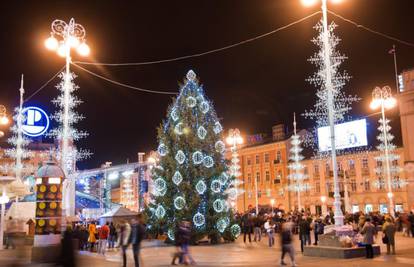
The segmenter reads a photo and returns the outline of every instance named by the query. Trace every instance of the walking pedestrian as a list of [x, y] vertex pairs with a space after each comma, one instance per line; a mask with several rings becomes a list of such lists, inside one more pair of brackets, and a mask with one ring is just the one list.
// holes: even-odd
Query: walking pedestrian
[[114, 249], [115, 244], [117, 237], [117, 232], [115, 227], [112, 221], [109, 226], [109, 231], [108, 244], [108, 248], [110, 249]]
[[414, 214], [412, 210], [408, 216], [409, 226], [409, 231], [410, 231], [413, 238], [414, 238]]
[[59, 260], [61, 261], [61, 266], [66, 267], [76, 267], [76, 263], [74, 250], [73, 245], [73, 233], [72, 228], [69, 224], [64, 232], [63, 237], [61, 241], [61, 255]]
[[362, 233], [364, 237], [363, 240], [364, 245], [365, 243], [366, 251], [366, 258], [373, 258], [374, 256], [373, 249], [372, 245], [374, 244], [374, 237], [377, 233], [375, 226], [371, 223], [371, 219], [368, 217], [367, 219], [366, 217], [365, 223], [361, 231], [361, 235]]
[[311, 228], [310, 223], [306, 216], [302, 216], [302, 217], [299, 222], [299, 238], [301, 242], [301, 251], [303, 254], [304, 246], [309, 245], [311, 245], [310, 234]]
[[244, 241], [245, 244], [246, 242], [246, 235], [248, 235], [249, 243], [251, 243], [251, 237], [252, 229], [253, 225], [251, 216], [250, 214], [246, 214], [244, 215], [243, 215], [241, 223], [242, 223], [242, 227], [244, 235], [243, 239]]
[[110, 229], [109, 228], [109, 224], [107, 221], [106, 224], [105, 224], [100, 228], [99, 233], [98, 249], [98, 253], [105, 255], [109, 233]]
[[383, 240], [384, 241], [385, 241], [387, 248], [387, 254], [389, 255], [392, 250], [392, 254], [395, 254], [395, 237], [396, 227], [394, 223], [393, 224], [391, 218], [387, 217], [385, 220], [385, 222], [382, 227], [383, 235], [384, 233]]
[[92, 251], [93, 253], [95, 242], [96, 244], [96, 235], [95, 237], [96, 231], [96, 226], [94, 222], [91, 222], [88, 227], [88, 235], [89, 233], [88, 241], [91, 253]]
[[261, 219], [259, 215], [256, 215], [255, 219], [254, 220], [254, 240], [255, 242], [259, 241], [260, 243], [261, 239], [261, 229], [262, 223]]
[[289, 254], [291, 261], [292, 267], [297, 266], [295, 262], [295, 253], [294, 248], [292, 242], [292, 231], [293, 223], [289, 221], [282, 224], [281, 235], [280, 237], [282, 250], [280, 265], [283, 266], [287, 264], [284, 261], [284, 257], [286, 253]]
[[316, 220], [315, 218], [314, 229], [314, 241], [313, 245], [318, 245], [318, 236], [324, 233], [324, 225], [321, 218], [317, 218]]
[[131, 231], [131, 227], [129, 223], [127, 221], [123, 221], [120, 227], [120, 232], [119, 236], [118, 243], [122, 250], [123, 263], [123, 267], [126, 267], [127, 265], [127, 260], [126, 253], [129, 243]]
[[131, 241], [134, 259], [135, 265], [135, 267], [139, 267], [139, 259], [140, 245], [145, 236], [145, 228], [143, 225], [143, 221], [142, 214], [137, 215], [137, 219], [133, 219], [131, 230]]
[[264, 225], [264, 227], [267, 233], [269, 242], [269, 247], [272, 247], [274, 244], [274, 237], [275, 225], [271, 219], [270, 217], [269, 217]]

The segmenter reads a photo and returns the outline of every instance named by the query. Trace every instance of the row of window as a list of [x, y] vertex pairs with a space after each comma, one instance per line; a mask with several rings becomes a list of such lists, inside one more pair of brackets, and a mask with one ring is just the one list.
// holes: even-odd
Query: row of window
[[[275, 179], [273, 181], [274, 184], [280, 183], [280, 182], [282, 178], [282, 171], [279, 170], [276, 175]], [[270, 182], [271, 178], [270, 171], [266, 170], [268, 171], [265, 171], [265, 182]], [[256, 182], [259, 183], [261, 182], [261, 176], [260, 172], [256, 172]], [[253, 174], [249, 173], [247, 175], [247, 183], [252, 183], [252, 175]]]
[[[276, 151], [275, 160], [279, 162], [281, 162], [281, 153], [278, 149], [278, 151]], [[270, 154], [268, 153], [264, 153], [264, 161], [265, 163], [269, 163], [270, 161]], [[260, 154], [256, 154], [255, 157], [255, 164], [260, 164]], [[247, 159], [247, 165], [251, 165], [252, 164], [252, 160], [250, 156], [248, 156]]]
[[[362, 165], [362, 169], [368, 169], [369, 165], [368, 164], [368, 160], [367, 158], [363, 158], [361, 161]], [[351, 159], [348, 161], [349, 170], [355, 170], [355, 160]], [[314, 167], [314, 173], [315, 175], [319, 175], [319, 164], [315, 164]], [[325, 162], [325, 169], [326, 173], [329, 173], [331, 168], [330, 166], [331, 164], [327, 162], [326, 164]], [[341, 162], [339, 162], [337, 163], [338, 171], [340, 171], [344, 170]], [[382, 161], [376, 161], [376, 166], [378, 167], [382, 167], [383, 164]], [[398, 160], [393, 160], [391, 164], [393, 165], [391, 166], [398, 166]]]

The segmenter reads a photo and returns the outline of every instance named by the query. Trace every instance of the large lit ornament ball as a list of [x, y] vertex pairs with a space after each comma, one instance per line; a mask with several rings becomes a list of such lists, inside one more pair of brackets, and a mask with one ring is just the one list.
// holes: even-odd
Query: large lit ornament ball
[[179, 150], [176, 155], [175, 158], [179, 164], [183, 164], [185, 161], [186, 157], [183, 151], [181, 150]]
[[204, 181], [202, 180], [201, 180], [197, 182], [196, 187], [197, 192], [201, 195], [202, 194], [204, 194], [207, 188], [207, 187]]
[[225, 185], [227, 182], [229, 178], [228, 174], [225, 172], [221, 172], [223, 173], [219, 176], [219, 180], [222, 185]]
[[219, 180], [213, 180], [211, 183], [211, 187], [210, 185], [211, 190], [215, 193], [219, 193], [221, 190], [221, 186], [222, 186]]
[[207, 130], [202, 126], [200, 126], [197, 131], [197, 134], [199, 139], [204, 140], [207, 134]]
[[205, 114], [209, 111], [210, 107], [207, 101], [202, 101], [199, 106], [200, 110], [203, 114]]
[[164, 179], [162, 178], [157, 178], [154, 182], [154, 187], [156, 191], [161, 192], [165, 190], [166, 188], [166, 183]]
[[241, 234], [241, 229], [239, 225], [238, 224], [234, 224], [230, 227], [230, 231], [233, 237], [236, 238]]
[[171, 117], [175, 123], [178, 119], [179, 119], [178, 112], [176, 107], [174, 107], [173, 109], [172, 107], [171, 113]]
[[167, 232], [168, 238], [172, 241], [176, 240], [175, 239], [175, 233], [173, 229], [169, 228]]
[[218, 213], [223, 211], [225, 208], [225, 201], [221, 199], [216, 199], [213, 203], [213, 207], [215, 211], [216, 212]]
[[183, 178], [180, 172], [178, 171], [176, 171], [173, 176], [172, 179], [175, 185], [176, 184], [177, 186], [182, 182]]
[[165, 215], [166, 212], [163, 206], [162, 205], [158, 205], [158, 206], [155, 211], [155, 215], [158, 219], [162, 219]]
[[167, 155], [168, 151], [166, 145], [162, 143], [160, 143], [158, 147], [158, 154], [159, 152], [160, 156], [164, 156]]
[[214, 161], [212, 157], [210, 156], [206, 156], [205, 158], [204, 156], [203, 163], [206, 168], [210, 168], [213, 167], [214, 163]]
[[180, 210], [184, 208], [186, 203], [184, 198], [180, 196], [179, 196], [175, 198], [174, 201], [174, 205], [177, 210]]
[[188, 98], [187, 96], [186, 103], [187, 101], [187, 106], [191, 108], [195, 107], [197, 104], [197, 102], [195, 98], [191, 96], [189, 96]]
[[197, 151], [193, 153], [192, 158], [194, 164], [197, 165], [201, 164], [203, 162], [204, 158], [204, 156], [202, 152], [198, 151]]
[[221, 124], [219, 124], [221, 123], [217, 121], [217, 123], [216, 121], [213, 127], [213, 130], [215, 134], [219, 134], [223, 129]]
[[216, 227], [219, 232], [222, 233], [225, 231], [229, 224], [230, 220], [227, 218], [222, 218], [218, 220], [216, 224]]
[[204, 215], [199, 212], [197, 212], [193, 217], [193, 222], [196, 227], [200, 227], [204, 225], [205, 223], [205, 219]]
[[193, 70], [189, 70], [186, 75], [186, 78], [190, 81], [195, 81], [196, 77], [196, 75], [194, 71]]
[[219, 142], [218, 140], [215, 144], [215, 148], [216, 152], [220, 153], [224, 153], [225, 151], [225, 146], [224, 142], [219, 140]]
[[174, 131], [177, 135], [182, 135], [184, 132], [184, 126], [182, 122], [180, 122], [175, 126]]

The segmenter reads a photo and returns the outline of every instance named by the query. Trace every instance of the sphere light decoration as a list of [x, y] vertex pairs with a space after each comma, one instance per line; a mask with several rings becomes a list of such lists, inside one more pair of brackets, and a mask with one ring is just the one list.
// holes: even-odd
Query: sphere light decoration
[[178, 210], [180, 210], [184, 208], [186, 203], [185, 199], [183, 197], [179, 196], [175, 198], [174, 201], [174, 207]]
[[213, 203], [213, 207], [215, 211], [216, 212], [218, 213], [223, 211], [225, 208], [225, 202], [221, 199], [216, 199]]
[[195, 98], [191, 96], [190, 96], [186, 99], [187, 105], [188, 107], [192, 108], [196, 106], [197, 104], [197, 102]]
[[224, 153], [225, 151], [225, 146], [224, 142], [220, 140], [221, 141], [217, 141], [215, 144], [215, 148], [216, 152], [220, 153]]
[[155, 211], [155, 214], [158, 219], [162, 219], [165, 215], [166, 212], [163, 206], [162, 205], [158, 205], [158, 206]]
[[186, 158], [186, 157], [183, 151], [181, 150], [179, 150], [176, 155], [175, 158], [179, 164], [183, 164], [185, 162]]
[[84, 42], [80, 44], [77, 48], [77, 52], [82, 56], [88, 56], [90, 53], [90, 49], [88, 45]]
[[221, 172], [223, 173], [219, 176], [219, 180], [222, 185], [225, 185], [227, 182], [229, 178], [228, 174], [225, 172]]
[[199, 139], [204, 140], [207, 134], [207, 130], [202, 126], [200, 126], [197, 131], [197, 136], [198, 134]]
[[230, 231], [233, 237], [233, 238], [237, 238], [241, 233], [241, 229], [239, 225], [238, 224], [234, 224], [230, 227]]
[[54, 37], [52, 36], [48, 38], [45, 41], [45, 47], [49, 50], [55, 50], [57, 49], [59, 44], [57, 39]]
[[228, 189], [228, 196], [230, 200], [236, 200], [237, 198], [237, 189], [235, 188], [232, 188]]
[[196, 227], [200, 227], [204, 225], [205, 223], [205, 219], [204, 215], [199, 212], [197, 212], [193, 217], [193, 222]]
[[180, 122], [175, 126], [174, 131], [177, 135], [182, 135], [184, 132], [184, 126], [182, 122]]
[[212, 157], [210, 156], [206, 156], [205, 158], [204, 156], [203, 163], [206, 168], [210, 168], [213, 167], [214, 163], [214, 161]]
[[167, 185], [166, 186], [166, 181], [162, 178], [157, 178], [154, 182], [154, 187], [156, 191], [161, 192], [165, 190]]
[[214, 180], [211, 182], [211, 186], [210, 186], [212, 191], [215, 193], [219, 193], [221, 190], [221, 184], [219, 180]]
[[203, 180], [201, 180], [197, 182], [196, 187], [197, 192], [201, 195], [202, 194], [204, 194], [207, 188], [207, 186]]
[[160, 156], [164, 156], [167, 155], [168, 151], [168, 150], [165, 144], [164, 143], [160, 143], [160, 146], [159, 144], [157, 151], [158, 149], [158, 154], [159, 152]]
[[198, 165], [202, 163], [204, 159], [204, 157], [202, 153], [203, 152], [197, 151], [193, 153], [192, 158], [194, 164]]
[[213, 130], [215, 134], [220, 134], [218, 133], [222, 132], [223, 129], [221, 124], [219, 124], [221, 123], [217, 121], [217, 123], [216, 121], [213, 127]]
[[172, 179], [175, 185], [176, 184], [177, 186], [182, 182], [183, 178], [180, 172], [178, 171], [176, 171], [173, 176]]
[[209, 111], [210, 107], [207, 101], [202, 101], [199, 106], [200, 109], [203, 114], [205, 114]]
[[179, 118], [178, 113], [178, 112], [176, 107], [173, 107], [171, 111], [171, 117], [175, 123]]
[[168, 238], [172, 241], [176, 240], [175, 239], [175, 233], [173, 229], [169, 228], [167, 232]]
[[227, 221], [223, 218], [222, 218], [218, 220], [216, 224], [216, 227], [219, 232], [222, 233], [224, 232], [228, 225]]

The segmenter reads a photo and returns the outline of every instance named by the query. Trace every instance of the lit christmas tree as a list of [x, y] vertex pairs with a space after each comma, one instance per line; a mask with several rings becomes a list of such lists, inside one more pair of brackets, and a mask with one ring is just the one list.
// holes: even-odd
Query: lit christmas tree
[[291, 191], [296, 192], [297, 196], [298, 210], [300, 211], [302, 210], [301, 199], [301, 192], [309, 190], [310, 187], [309, 184], [304, 182], [305, 179], [307, 179], [307, 175], [304, 174], [303, 171], [305, 167], [302, 163], [302, 161], [304, 158], [301, 153], [302, 151], [300, 136], [297, 133], [296, 122], [296, 118], [294, 114], [294, 120], [293, 124], [294, 128], [294, 133], [291, 138], [291, 143], [292, 147], [290, 149], [290, 156], [289, 158], [292, 162], [288, 166], [290, 173], [288, 177], [291, 181], [290, 185], [288, 186], [288, 190]]
[[169, 240], [174, 241], [174, 232], [178, 223], [184, 220], [192, 222], [192, 238], [196, 241], [206, 236], [210, 238], [212, 242], [217, 242], [220, 237], [237, 237], [240, 233], [240, 227], [236, 224], [232, 224], [232, 212], [227, 204], [228, 190], [233, 183], [233, 178], [228, 175], [224, 157], [225, 147], [222, 135], [223, 130], [211, 103], [204, 94], [204, 90], [199, 84], [195, 73], [190, 70], [187, 74], [184, 83], [181, 87], [179, 96], [169, 108], [167, 118], [158, 130], [159, 145], [158, 150], [160, 157], [159, 165], [154, 168], [153, 179], [153, 200], [149, 205], [149, 210], [150, 223], [153, 230], [167, 232]]

